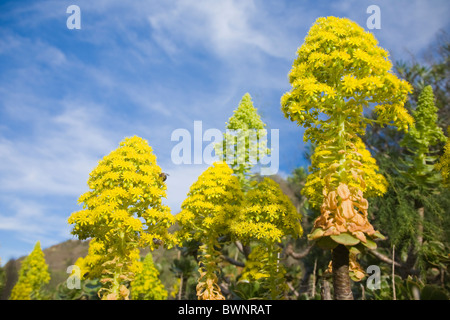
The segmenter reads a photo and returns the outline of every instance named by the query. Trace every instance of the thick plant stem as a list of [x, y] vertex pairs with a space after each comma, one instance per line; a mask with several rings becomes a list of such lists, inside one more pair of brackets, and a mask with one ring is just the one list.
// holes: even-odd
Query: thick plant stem
[[333, 285], [334, 289], [334, 300], [353, 300], [353, 295], [351, 289], [351, 285], [349, 273], [349, 252], [347, 248], [343, 245], [338, 245], [334, 250], [333, 248], [332, 257]]
[[326, 277], [322, 276], [321, 282], [322, 281], [321, 295], [321, 299], [324, 300], [332, 300], [330, 290], [330, 285]]

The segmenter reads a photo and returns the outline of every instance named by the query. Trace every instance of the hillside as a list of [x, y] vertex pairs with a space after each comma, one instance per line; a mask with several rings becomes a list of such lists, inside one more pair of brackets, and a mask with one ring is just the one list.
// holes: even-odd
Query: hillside
[[[66, 272], [68, 266], [73, 265], [79, 257], [84, 257], [88, 254], [89, 241], [67, 240], [67, 241], [57, 244], [43, 250], [46, 262], [49, 266], [49, 271], [51, 276], [51, 280], [47, 287], [48, 292], [52, 292], [56, 289], [57, 285], [67, 280], [68, 276]], [[161, 247], [152, 252], [155, 264], [160, 271], [160, 279], [168, 290], [172, 286], [174, 281], [173, 276], [168, 267], [177, 256], [176, 249], [168, 250]], [[0, 292], [0, 300], [8, 300], [12, 289], [17, 281], [21, 264], [25, 256], [16, 259], [12, 259], [7, 262], [4, 267], [6, 278], [6, 283], [2, 292]], [[148, 250], [141, 250], [141, 256], [143, 257], [150, 251]]]

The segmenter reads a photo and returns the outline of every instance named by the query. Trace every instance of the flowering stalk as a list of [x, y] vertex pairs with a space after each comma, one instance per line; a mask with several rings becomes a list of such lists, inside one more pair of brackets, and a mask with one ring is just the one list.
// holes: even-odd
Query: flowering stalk
[[252, 167], [262, 158], [271, 152], [267, 147], [266, 138], [266, 125], [261, 119], [256, 109], [253, 105], [252, 98], [248, 92], [242, 98], [239, 104], [226, 124], [226, 131], [223, 135], [223, 142], [215, 146], [216, 154], [221, 157], [223, 161], [228, 163], [237, 177], [244, 191], [249, 190], [249, 177]]
[[[388, 52], [377, 46], [377, 42], [373, 35], [348, 19], [332, 17], [318, 18], [310, 30], [303, 45], [299, 48], [289, 78], [293, 90], [283, 95], [281, 100], [282, 110], [287, 118], [305, 127], [304, 140], [314, 142], [317, 146], [312, 157], [311, 173], [302, 192], [309, 198], [313, 207], [320, 207], [321, 214], [316, 220], [309, 238], [325, 248], [334, 249], [339, 245], [345, 246], [340, 252], [347, 254], [345, 250], [361, 251], [361, 244], [373, 249], [376, 245], [372, 240], [383, 236], [371, 226], [367, 216], [368, 202], [365, 197], [380, 195], [386, 192], [386, 180], [377, 172], [378, 167], [360, 137], [365, 133], [366, 126], [374, 122], [398, 126], [402, 130], [407, 131], [413, 120], [404, 107], [407, 96], [413, 89], [406, 81], [398, 79], [391, 71], [392, 65], [388, 58]], [[372, 104], [377, 115], [376, 120], [366, 118], [363, 111]], [[335, 280], [335, 293], [339, 296], [350, 296], [351, 292], [338, 293], [341, 287], [348, 291], [348, 286], [343, 286]]]
[[266, 178], [247, 192], [240, 214], [231, 223], [230, 229], [234, 236], [247, 244], [254, 240], [259, 244], [256, 248], [258, 255], [252, 254], [252, 260], [256, 259], [263, 262], [261, 269], [256, 271], [259, 276], [254, 276], [250, 274], [250, 277], [256, 278], [260, 278], [266, 290], [265, 297], [272, 299], [278, 299], [282, 298], [286, 288], [284, 276], [285, 271], [282, 265], [279, 261], [279, 256], [281, 249], [278, 245], [285, 237], [290, 236], [296, 238], [302, 235], [303, 231], [300, 223], [302, 216], [297, 211], [291, 201], [283, 192], [278, 184], [271, 179]]
[[48, 271], [48, 266], [45, 261], [44, 254], [38, 240], [33, 250], [23, 261], [19, 273], [19, 277], [17, 282], [13, 288], [11, 293], [10, 300], [41, 300], [43, 297], [41, 292], [43, 287], [50, 282], [50, 275]]
[[199, 249], [199, 270], [200, 276], [197, 288], [197, 295], [200, 300], [221, 300], [225, 299], [218, 285], [217, 269], [220, 262], [219, 253], [217, 247], [219, 247], [218, 238], [229, 233], [228, 227], [230, 222], [239, 212], [243, 196], [239, 182], [236, 176], [233, 175], [233, 170], [225, 163], [216, 162], [204, 172], [200, 175], [198, 179], [191, 187], [187, 197], [182, 204], [182, 211], [175, 217], [181, 229], [176, 233], [180, 240], [194, 240], [202, 243]]
[[162, 283], [159, 278], [159, 272], [155, 267], [152, 254], [148, 253], [145, 257], [143, 262], [139, 262], [143, 271], [137, 273], [134, 280], [130, 283], [131, 289], [131, 295], [134, 300], [166, 300], [168, 295], [167, 291]]
[[143, 139], [135, 136], [121, 142], [119, 148], [104, 157], [90, 175], [88, 183], [91, 190], [82, 195], [79, 199], [79, 203], [83, 203], [83, 209], [72, 214], [69, 219], [69, 223], [74, 225], [72, 233], [80, 239], [95, 238], [95, 248], [94, 253], [99, 256], [98, 265], [90, 266], [100, 272], [104, 287], [100, 292], [103, 299], [129, 299], [129, 291], [124, 284], [133, 278], [133, 267], [139, 247], [148, 247], [152, 250], [160, 243], [164, 243], [168, 248], [176, 244], [176, 239], [167, 231], [174, 221], [169, 208], [161, 204], [161, 198], [166, 196], [165, 191], [166, 187], [161, 177], [161, 169], [156, 163], [156, 158], [147, 142]]

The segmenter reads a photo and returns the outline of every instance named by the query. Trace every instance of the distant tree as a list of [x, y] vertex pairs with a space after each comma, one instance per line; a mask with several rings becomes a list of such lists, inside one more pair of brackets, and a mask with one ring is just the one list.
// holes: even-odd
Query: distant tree
[[171, 215], [169, 207], [162, 205], [162, 198], [166, 196], [165, 191], [166, 187], [161, 174], [161, 170], [156, 162], [156, 158], [146, 140], [135, 136], [121, 142], [119, 148], [104, 157], [90, 175], [88, 185], [91, 190], [82, 195], [79, 199], [79, 203], [83, 203], [83, 209], [72, 214], [69, 219], [69, 223], [74, 225], [72, 233], [82, 240], [94, 237], [97, 245], [96, 252], [102, 265], [95, 268], [102, 268], [101, 275], [101, 281], [104, 286], [99, 293], [103, 299], [129, 299], [129, 291], [125, 284], [132, 280], [136, 254], [140, 247], [148, 247], [152, 249], [163, 243], [169, 248], [176, 244], [176, 239], [168, 232], [168, 228], [173, 224], [175, 218]]
[[44, 254], [38, 240], [33, 250], [23, 261], [19, 273], [19, 278], [11, 293], [10, 300], [43, 300], [43, 293], [42, 291], [45, 285], [49, 283], [50, 279], [50, 275], [48, 271], [48, 266], [45, 261]]
[[145, 257], [142, 263], [142, 271], [136, 275], [134, 279], [131, 283], [131, 296], [133, 300], [166, 300], [168, 295], [167, 291], [162, 283], [159, 278], [159, 272], [155, 267], [152, 254], [148, 253]]
[[216, 162], [201, 174], [196, 182], [191, 186], [187, 197], [181, 205], [182, 211], [176, 215], [176, 219], [181, 228], [177, 233], [180, 241], [197, 241], [201, 243], [198, 253], [200, 277], [197, 286], [197, 296], [199, 300], [221, 300], [225, 299], [218, 284], [218, 269], [220, 261], [220, 248], [225, 242], [219, 242], [219, 237], [229, 235], [229, 223], [239, 212], [243, 197], [238, 178], [233, 175], [233, 170], [225, 163]]
[[[334, 299], [354, 299], [350, 287], [349, 269], [349, 259], [362, 250], [361, 244], [372, 248], [377, 245], [372, 240], [383, 236], [373, 228], [368, 219], [368, 202], [365, 197], [373, 195], [382, 195], [386, 190], [385, 178], [377, 173], [378, 167], [360, 137], [364, 134], [367, 125], [373, 123], [395, 125], [406, 131], [413, 121], [404, 106], [408, 94], [413, 89], [406, 81], [400, 80], [392, 73], [387, 51], [377, 46], [375, 37], [353, 22], [344, 18], [329, 17], [317, 19], [298, 51], [289, 78], [293, 90], [283, 95], [281, 100], [282, 110], [287, 118], [305, 127], [304, 141], [310, 140], [316, 147], [312, 159], [311, 171], [303, 192], [309, 199], [311, 206], [320, 207], [321, 215], [316, 220], [310, 239], [317, 240], [318, 244], [333, 250], [332, 268], [334, 280]], [[377, 116], [376, 120], [367, 118], [363, 111], [372, 103]], [[362, 273], [357, 269], [353, 269], [353, 277], [359, 277]], [[353, 258], [350, 267], [357, 266]], [[348, 248], [352, 249], [351, 256]]]

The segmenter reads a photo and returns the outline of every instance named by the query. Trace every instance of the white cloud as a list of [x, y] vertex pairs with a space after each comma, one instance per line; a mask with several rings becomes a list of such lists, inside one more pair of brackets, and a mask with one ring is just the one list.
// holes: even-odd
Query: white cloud
[[[260, 98], [254, 99], [256, 107], [263, 113], [269, 127], [280, 128], [281, 157], [284, 167], [296, 167], [302, 150], [300, 130], [282, 116], [279, 106], [279, 96], [289, 89], [287, 76], [296, 52], [317, 16], [330, 14], [350, 17], [363, 26], [368, 16], [365, 10], [372, 1], [343, 1], [322, 5], [315, 2], [291, 2], [178, 0], [172, 1], [120, 1], [116, 0], [76, 1], [81, 8], [82, 30], [76, 31], [65, 30], [66, 7], [71, 3], [46, 0], [23, 6], [16, 5], [9, 15], [14, 18], [12, 26], [4, 25], [0, 31], [0, 56], [6, 61], [0, 84], [0, 126], [0, 208], [0, 229], [17, 232], [23, 241], [34, 242], [37, 235], [49, 243], [58, 237], [65, 237], [68, 233], [66, 220], [79, 195], [87, 189], [86, 182], [97, 161], [114, 149], [125, 136], [136, 134], [147, 139], [158, 157], [158, 163], [169, 175], [166, 203], [177, 213], [191, 185], [207, 167], [202, 165], [174, 166], [170, 160], [170, 133], [177, 128], [184, 128], [192, 132], [194, 120], [203, 120], [203, 130], [213, 127], [222, 129], [244, 93], [249, 92], [254, 98], [259, 92]], [[395, 53], [407, 48], [415, 53], [433, 40], [434, 33], [447, 24], [448, 3], [441, 1], [438, 6], [416, 1], [381, 1], [382, 29], [374, 32], [383, 47]], [[77, 50], [77, 43], [88, 51]], [[55, 34], [47, 31], [55, 26]], [[49, 205], [49, 196], [55, 203]]]
[[264, 7], [253, 1], [237, 1], [231, 0], [216, 2], [191, 0], [193, 1], [180, 1], [156, 8], [160, 10], [150, 12], [148, 17], [155, 39], [171, 54], [183, 54], [182, 47], [187, 46], [191, 48], [199, 47], [203, 50], [213, 52], [222, 58], [235, 58], [240, 54], [247, 52], [246, 56], [257, 56], [260, 51], [270, 56], [286, 58], [292, 56], [289, 41], [291, 20], [285, 20], [283, 25], [271, 18], [268, 13], [260, 10]]
[[31, 137], [12, 140], [5, 138], [0, 138], [0, 160], [2, 164], [0, 168], [0, 189], [4, 192], [27, 192], [35, 194], [42, 194], [70, 195], [81, 192], [86, 184], [88, 174], [93, 168], [101, 156], [113, 149], [115, 144], [111, 138], [117, 136], [95, 122], [92, 115], [100, 112], [92, 105], [87, 108], [76, 107], [71, 104], [63, 104], [63, 111], [48, 118], [44, 117], [34, 117], [29, 129], [34, 133]]
[[[51, 208], [52, 204], [44, 205], [43, 202], [25, 196], [15, 196], [2, 197], [2, 202], [9, 204], [4, 207], [0, 213], [0, 230], [14, 231], [20, 233], [22, 239], [30, 239], [31, 242], [35, 242], [43, 237], [52, 238], [63, 235], [67, 236], [64, 229], [60, 227], [67, 224], [67, 218], [58, 214], [50, 213], [55, 208]], [[13, 214], [8, 214], [7, 212], [9, 208], [14, 208]]]

